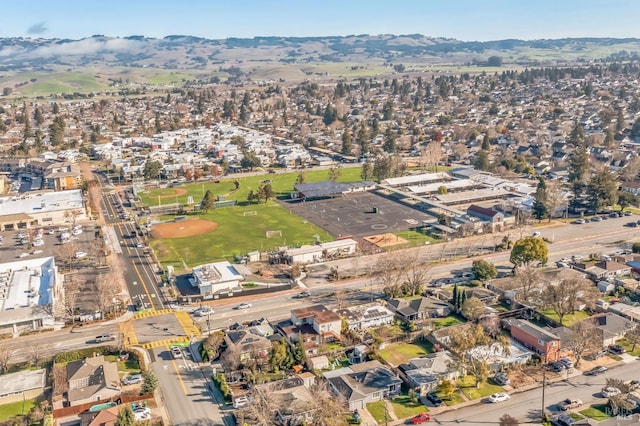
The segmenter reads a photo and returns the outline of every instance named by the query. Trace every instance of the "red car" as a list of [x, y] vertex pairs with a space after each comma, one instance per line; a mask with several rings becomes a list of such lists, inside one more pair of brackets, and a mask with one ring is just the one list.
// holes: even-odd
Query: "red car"
[[419, 424], [427, 422], [431, 420], [431, 418], [430, 414], [426, 413], [420, 413], [412, 418], [411, 421], [412, 424]]

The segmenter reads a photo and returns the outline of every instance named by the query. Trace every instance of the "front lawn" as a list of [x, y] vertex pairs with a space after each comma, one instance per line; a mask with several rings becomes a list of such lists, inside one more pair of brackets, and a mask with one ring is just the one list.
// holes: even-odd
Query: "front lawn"
[[437, 329], [444, 328], [455, 325], [462, 324], [466, 321], [460, 317], [455, 315], [451, 315], [446, 317], [436, 319], [432, 321], [433, 327]]
[[495, 393], [500, 392], [504, 392], [503, 388], [497, 385], [492, 384], [485, 381], [481, 382], [479, 388], [476, 388], [475, 383], [475, 379], [472, 375], [468, 375], [456, 381], [461, 390], [464, 395], [470, 400], [487, 397]]
[[[575, 313], [566, 315], [563, 318], [562, 325], [566, 327], [570, 327], [579, 322], [589, 317], [589, 314], [583, 311], [576, 311]], [[543, 315], [552, 320], [560, 324], [559, 316], [551, 309], [538, 311]]]
[[31, 409], [36, 406], [36, 399], [32, 399], [30, 400], [26, 400], [23, 405], [23, 401], [0, 405], [0, 422], [3, 422], [9, 419], [17, 416], [24, 415], [28, 414]]
[[367, 403], [366, 407], [369, 412], [374, 418], [378, 424], [385, 424], [386, 420], [391, 420], [390, 417], [387, 419], [385, 405], [384, 401], [375, 401], [377, 402]]
[[429, 412], [428, 408], [418, 400], [417, 403], [412, 402], [408, 395], [401, 395], [394, 398], [390, 401], [393, 407], [394, 412], [397, 418], [401, 419], [403, 418], [412, 417], [423, 412]]
[[456, 392], [453, 393], [450, 398], [446, 397], [442, 392], [438, 391], [436, 393], [442, 400], [445, 405], [447, 406], [451, 406], [459, 404], [465, 401], [458, 391], [457, 389]]
[[408, 362], [408, 359], [420, 357], [433, 352], [433, 345], [427, 339], [418, 339], [414, 341], [405, 343], [403, 342], [394, 343], [386, 345], [384, 349], [378, 349], [376, 352], [383, 360], [389, 364], [397, 367], [401, 364]]
[[609, 413], [610, 411], [608, 404], [595, 404], [586, 409], [579, 412], [581, 414], [597, 421], [601, 421], [606, 420], [612, 417]]

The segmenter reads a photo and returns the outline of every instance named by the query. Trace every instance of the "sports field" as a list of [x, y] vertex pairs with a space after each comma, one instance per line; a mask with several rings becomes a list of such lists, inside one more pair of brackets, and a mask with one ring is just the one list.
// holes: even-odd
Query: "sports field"
[[[241, 188], [234, 192], [234, 179], [226, 179], [217, 183], [209, 182], [188, 184], [175, 188], [166, 188], [153, 190], [140, 195], [143, 202], [149, 205], [165, 204], [178, 202], [186, 204], [188, 196], [192, 196], [196, 203], [202, 199], [203, 190], [210, 189], [214, 195], [224, 195], [227, 200], [238, 200], [237, 206], [219, 208], [196, 216], [200, 219], [214, 222], [218, 225], [216, 229], [186, 238], [153, 238], [151, 243], [162, 265], [172, 265], [180, 269], [185, 265], [190, 267], [207, 262], [226, 259], [231, 261], [235, 255], [245, 255], [248, 251], [258, 250], [263, 251], [286, 245], [295, 246], [314, 243], [316, 234], [321, 241], [331, 241], [335, 239], [332, 235], [315, 225], [310, 221], [295, 214], [274, 201], [257, 204], [250, 204], [245, 200], [250, 190], [256, 191], [261, 182], [268, 179], [279, 197], [287, 197], [291, 193], [298, 173], [285, 174], [265, 175], [238, 179]], [[360, 168], [344, 168], [339, 180], [344, 182], [360, 180]], [[328, 179], [328, 172], [325, 170], [305, 172], [306, 182], [316, 182]], [[282, 236], [267, 237], [267, 231], [280, 231]], [[172, 217], [165, 217], [166, 221]]]

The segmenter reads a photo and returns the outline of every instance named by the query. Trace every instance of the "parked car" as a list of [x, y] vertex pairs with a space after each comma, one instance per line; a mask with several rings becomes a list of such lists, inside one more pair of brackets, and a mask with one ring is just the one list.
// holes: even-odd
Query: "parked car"
[[442, 399], [435, 393], [437, 392], [431, 392], [427, 393], [426, 398], [431, 404], [437, 407], [437, 406], [441, 406], [443, 403]]
[[566, 414], [562, 414], [557, 417], [556, 422], [562, 426], [571, 426], [575, 423], [573, 419], [570, 415]]
[[129, 385], [138, 384], [143, 382], [143, 378], [141, 374], [136, 374], [125, 377], [121, 380], [123, 381], [121, 381], [123, 385]]
[[583, 224], [587, 222], [583, 219], [577, 219], [570, 223], [575, 224]]
[[598, 366], [589, 370], [584, 373], [586, 375], [593, 375], [593, 376], [605, 373], [607, 370], [608, 372], [608, 368], [604, 366]]
[[554, 372], [558, 373], [563, 371], [565, 368], [565, 367], [562, 363], [558, 362], [551, 362], [546, 365], [546, 368], [551, 371]]
[[595, 360], [603, 356], [607, 355], [608, 351], [606, 350], [602, 350], [591, 354], [589, 354], [584, 358], [591, 360]]
[[252, 307], [252, 304], [247, 302], [242, 302], [241, 304], [237, 305], [235, 309], [241, 310], [246, 309], [248, 309]]
[[249, 404], [249, 399], [245, 396], [241, 396], [239, 397], [234, 399], [233, 403], [233, 407], [236, 409], [237, 409], [246, 405]]
[[629, 222], [625, 224], [625, 226], [630, 227], [636, 227], [639, 225], [635, 222]]
[[509, 400], [511, 398], [510, 397], [507, 393], [501, 392], [497, 393], [495, 393], [491, 395], [487, 400], [491, 403], [496, 403]]
[[497, 384], [501, 386], [509, 385], [510, 383], [510, 379], [509, 379], [507, 374], [502, 372], [498, 373], [494, 376], [493, 381]]
[[563, 364], [567, 369], [571, 368], [575, 367], [574, 366], [573, 362], [569, 359], [565, 357], [560, 359], [559, 360], [558, 362]]
[[613, 387], [604, 387], [601, 392], [603, 397], [608, 398], [618, 395], [621, 393], [620, 389]]
[[609, 352], [613, 353], [614, 354], [620, 355], [626, 352], [626, 350], [622, 346], [613, 344], [615, 345], [610, 345], [608, 348]]
[[591, 221], [594, 222], [598, 222], [602, 221], [602, 218], [599, 216], [595, 216], [591, 218]]
[[541, 235], [542, 234], [538, 231], [536, 231], [532, 233], [532, 237], [540, 237]]
[[133, 411], [134, 417], [136, 421], [142, 421], [147, 420], [151, 418], [151, 411], [149, 408], [145, 407], [139, 407], [134, 410]]
[[411, 424], [420, 424], [431, 421], [431, 415], [427, 413], [421, 413], [411, 418]]
[[568, 398], [558, 403], [558, 405], [561, 410], [565, 411], [576, 408], [581, 407], [583, 404], [581, 400], [573, 398]]
[[79, 251], [75, 253], [74, 257], [77, 259], [81, 259], [86, 257], [89, 255], [85, 252], [83, 251]]

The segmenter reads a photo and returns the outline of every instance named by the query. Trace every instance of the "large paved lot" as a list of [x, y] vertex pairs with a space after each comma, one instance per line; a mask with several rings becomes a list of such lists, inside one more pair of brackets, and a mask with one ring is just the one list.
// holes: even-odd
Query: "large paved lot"
[[[302, 202], [297, 201], [285, 203], [287, 207], [295, 213], [319, 226], [337, 237], [350, 235], [356, 237], [363, 237], [391, 232], [392, 233], [410, 229], [422, 224], [422, 220], [434, 218], [422, 212], [371, 192], [348, 194], [343, 197]], [[374, 207], [379, 209], [379, 213], [374, 213]]]
[[77, 302], [78, 311], [83, 314], [94, 313], [97, 309], [97, 300], [95, 286], [95, 279], [98, 272], [95, 268], [95, 258], [90, 257], [95, 251], [95, 227], [91, 224], [83, 225], [83, 233], [75, 236], [69, 246], [70, 250], [74, 252], [78, 251], [87, 252], [87, 257], [80, 259], [71, 259], [71, 264], [67, 266], [67, 260], [61, 258], [61, 247], [59, 226], [47, 227], [43, 229], [54, 229], [54, 235], [49, 235], [46, 231], [42, 238], [44, 245], [34, 247], [26, 241], [21, 243], [18, 236], [21, 232], [28, 233], [33, 233], [35, 229], [16, 231], [8, 231], [0, 232], [2, 239], [0, 246], [0, 262], [4, 263], [35, 258], [39, 258], [52, 256], [56, 257], [56, 264], [61, 271], [66, 272], [66, 267], [71, 266], [72, 273], [65, 275], [65, 280], [78, 282], [79, 286]]

